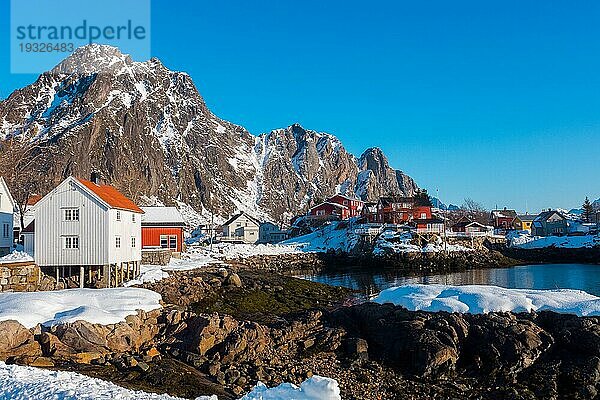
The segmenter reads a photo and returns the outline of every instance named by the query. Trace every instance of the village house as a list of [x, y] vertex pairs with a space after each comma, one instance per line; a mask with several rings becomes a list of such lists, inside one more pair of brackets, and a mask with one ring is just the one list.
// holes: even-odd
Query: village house
[[496, 230], [500, 230], [505, 231], [513, 229], [513, 222], [517, 214], [515, 210], [510, 210], [505, 207], [501, 210], [496, 209], [491, 211], [490, 216], [490, 223]]
[[280, 228], [278, 225], [271, 222], [264, 222], [260, 224], [259, 231], [259, 239], [258, 243], [277, 243], [287, 239], [288, 235], [287, 231]]
[[474, 221], [466, 217], [462, 217], [459, 221], [451, 227], [451, 231], [459, 236], [484, 236], [493, 235], [494, 227], [482, 224], [476, 221]]
[[440, 234], [444, 232], [445, 223], [443, 219], [437, 218], [433, 218], [421, 218], [415, 219], [410, 223], [415, 226], [417, 233], [431, 233]]
[[377, 222], [388, 224], [402, 224], [406, 223], [412, 219], [415, 202], [413, 197], [390, 196], [388, 197], [380, 197], [377, 206]]
[[520, 214], [522, 215], [517, 215], [514, 219], [512, 224], [513, 228], [514, 229], [520, 231], [526, 231], [530, 233], [531, 233], [532, 225], [533, 221], [536, 217], [536, 215], [526, 214]]
[[348, 209], [347, 217], [342, 219], [357, 217], [361, 215], [364, 206], [364, 202], [359, 199], [340, 194], [336, 194], [325, 201], [328, 203], [333, 203], [341, 205], [347, 207]]
[[259, 240], [260, 221], [243, 212], [241, 212], [234, 215], [222, 225], [223, 232], [221, 238], [222, 241], [236, 242], [254, 244]]
[[3, 256], [11, 252], [14, 240], [13, 228], [13, 224], [15, 207], [15, 203], [12, 197], [4, 179], [0, 176], [0, 256]]
[[36, 262], [44, 272], [49, 274], [56, 273], [57, 282], [61, 278], [77, 279], [81, 288], [86, 284], [98, 286], [116, 286], [138, 275], [141, 258], [141, 217], [144, 211], [112, 186], [101, 184], [96, 174], [92, 174], [92, 181], [69, 177], [39, 201], [35, 206], [34, 253]]
[[377, 203], [375, 202], [365, 202], [363, 206], [363, 209], [361, 215], [368, 223], [373, 223], [377, 222]]
[[549, 210], [541, 213], [533, 220], [532, 227], [532, 235], [537, 236], [561, 236], [567, 234], [567, 219], [559, 212], [555, 210]]
[[142, 249], [155, 249], [157, 248], [168, 249], [173, 253], [181, 253], [183, 250], [184, 238], [183, 234], [186, 224], [179, 210], [175, 207], [163, 207], [156, 206], [152, 207], [140, 207], [144, 212], [141, 221], [142, 243]]
[[324, 219], [340, 219], [342, 220], [350, 218], [350, 211], [348, 206], [342, 205], [337, 203], [327, 202], [323, 202], [309, 209], [308, 215], [315, 218]]

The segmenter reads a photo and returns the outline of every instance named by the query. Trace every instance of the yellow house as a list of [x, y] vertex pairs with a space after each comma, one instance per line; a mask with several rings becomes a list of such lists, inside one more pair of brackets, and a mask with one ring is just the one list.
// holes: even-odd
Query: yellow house
[[525, 214], [523, 215], [518, 215], [514, 218], [513, 223], [513, 228], [517, 230], [524, 231], [528, 231], [530, 234], [533, 220], [536, 218], [536, 215]]

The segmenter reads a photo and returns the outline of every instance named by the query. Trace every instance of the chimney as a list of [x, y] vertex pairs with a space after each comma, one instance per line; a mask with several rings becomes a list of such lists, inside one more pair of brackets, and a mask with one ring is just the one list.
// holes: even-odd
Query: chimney
[[91, 174], [90, 181], [95, 184], [98, 185], [100, 185], [100, 173], [97, 171], [92, 171]]

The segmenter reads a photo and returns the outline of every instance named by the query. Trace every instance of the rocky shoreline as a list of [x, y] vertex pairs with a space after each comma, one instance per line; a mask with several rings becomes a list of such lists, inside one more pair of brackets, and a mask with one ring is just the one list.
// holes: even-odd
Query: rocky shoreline
[[128, 317], [126, 322], [107, 326], [79, 322], [47, 328], [40, 326], [28, 330], [14, 321], [0, 322], [0, 358], [9, 362], [52, 368], [67, 369], [108, 380], [129, 388], [170, 394], [190, 398], [200, 395], [217, 394], [220, 399], [234, 399], [246, 392], [259, 380], [271, 386], [287, 381], [298, 384], [314, 374], [334, 378], [340, 383], [343, 399], [535, 399], [593, 399], [600, 388], [600, 318], [563, 315], [549, 312], [525, 314], [497, 313], [484, 315], [414, 312], [390, 304], [350, 303], [353, 292], [278, 274], [268, 268], [249, 270], [246, 258], [227, 270], [216, 267], [173, 273], [170, 277], [144, 287], [160, 292], [166, 305], [163, 309]]

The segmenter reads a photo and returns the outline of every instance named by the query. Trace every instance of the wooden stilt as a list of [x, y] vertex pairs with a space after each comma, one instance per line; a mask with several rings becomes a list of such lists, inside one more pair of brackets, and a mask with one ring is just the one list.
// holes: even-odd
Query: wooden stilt
[[85, 271], [84, 266], [80, 266], [80, 271], [79, 278], [80, 288], [84, 288], [85, 280]]

